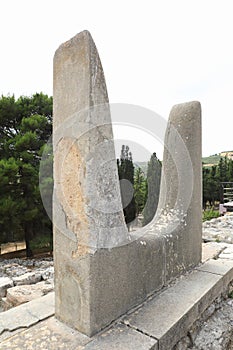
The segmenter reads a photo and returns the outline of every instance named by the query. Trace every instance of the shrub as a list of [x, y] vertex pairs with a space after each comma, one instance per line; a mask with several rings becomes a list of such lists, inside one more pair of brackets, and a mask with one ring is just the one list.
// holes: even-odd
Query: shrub
[[210, 220], [214, 218], [218, 218], [220, 215], [218, 210], [213, 210], [213, 207], [212, 209], [203, 211], [203, 216], [202, 220], [203, 222], [206, 221]]

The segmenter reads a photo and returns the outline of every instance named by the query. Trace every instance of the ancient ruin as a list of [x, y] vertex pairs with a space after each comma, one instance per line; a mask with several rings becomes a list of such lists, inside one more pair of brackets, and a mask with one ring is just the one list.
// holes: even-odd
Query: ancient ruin
[[59, 47], [54, 56], [54, 127], [53, 136], [54, 158], [54, 206], [53, 211], [54, 233], [55, 293], [55, 313], [57, 318], [90, 337], [135, 306], [144, 301], [148, 296], [164, 287], [174, 278], [200, 263], [201, 259], [201, 190], [201, 108], [199, 102], [190, 102], [174, 106], [170, 114], [165, 141], [162, 181], [158, 210], [152, 222], [134, 233], [129, 233], [124, 222], [119, 186], [113, 139], [110, 111], [104, 75], [97, 50], [89, 32], [85, 30]]

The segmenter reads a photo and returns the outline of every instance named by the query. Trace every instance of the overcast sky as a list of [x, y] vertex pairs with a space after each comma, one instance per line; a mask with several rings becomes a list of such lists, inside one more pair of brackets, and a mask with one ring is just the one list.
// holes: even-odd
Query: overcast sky
[[198, 100], [202, 103], [203, 121], [203, 156], [233, 149], [233, 130], [232, 126], [233, 108], [233, 16], [231, 0], [146, 0], [142, 1], [132, 0], [67, 0], [63, 1], [41, 0], [1, 0], [0, 41], [1, 46], [0, 65], [0, 94], [30, 95], [41, 91], [52, 96], [52, 63], [54, 52], [60, 44], [86, 28], [90, 31], [97, 46], [105, 72], [110, 102], [135, 104], [151, 109], [167, 119], [172, 105], [191, 100]]

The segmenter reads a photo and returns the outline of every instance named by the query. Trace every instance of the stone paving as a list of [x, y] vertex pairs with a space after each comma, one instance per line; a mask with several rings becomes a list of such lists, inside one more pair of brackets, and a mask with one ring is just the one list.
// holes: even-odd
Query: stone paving
[[[90, 338], [68, 327], [53, 317], [54, 311], [54, 299], [53, 292], [44, 297], [22, 305], [0, 314], [0, 349], [9, 350], [51, 350], [55, 349], [88, 350], [154, 350], [158, 349], [163, 350], [173, 349], [173, 347], [204, 311], [208, 314], [209, 320], [203, 322], [200, 330], [193, 337], [193, 343], [189, 344], [186, 337], [176, 350], [194, 349], [203, 350], [213, 350], [226, 349], [226, 338], [229, 344], [232, 327], [232, 300], [228, 299], [220, 303], [218, 307], [213, 309], [213, 302], [219, 298], [233, 278], [233, 262], [231, 258], [230, 245], [226, 253], [221, 252], [222, 258], [208, 260], [202, 265], [186, 275], [181, 277], [168, 288], [149, 298], [146, 302], [117, 321], [110, 327], [94, 337]], [[208, 330], [210, 333], [207, 339]], [[209, 309], [204, 309], [209, 305]]]
[[[158, 339], [161, 347], [163, 336], [154, 333], [153, 329], [145, 329], [147, 323], [152, 324], [158, 324], [157, 315], [154, 321], [147, 315], [141, 324], [133, 324], [127, 321], [127, 316], [114, 325], [97, 336], [90, 338], [68, 327], [54, 318], [53, 293], [50, 293], [41, 304], [42, 297], [0, 314], [0, 349], [9, 350], [13, 349], [38, 350], [68, 349], [83, 350], [107, 350], [111, 349], [124, 350], [139, 350], [158, 349]], [[215, 308], [213, 303], [208, 310], [210, 314], [208, 319], [202, 322], [191, 343], [190, 337], [186, 337], [178, 343], [176, 350], [192, 349], [197, 350], [209, 350], [232, 349], [231, 341], [233, 326], [233, 301], [229, 298], [218, 303]], [[215, 265], [219, 261], [225, 266], [230, 266], [233, 256], [233, 245], [226, 242], [217, 242], [212, 240], [212, 225], [216, 227], [216, 220], [211, 220], [208, 225], [204, 223], [210, 230], [209, 242], [203, 244], [203, 252], [204, 272], [200, 270], [202, 274], [206, 272], [210, 273], [204, 277], [203, 286], [207, 283], [207, 278], [218, 280], [222, 271]], [[53, 275], [53, 260], [49, 259], [45, 261], [14, 259], [10, 261], [2, 260], [0, 268], [0, 278], [8, 278], [9, 286], [12, 290], [12, 283], [17, 283], [25, 275], [39, 273], [49, 280]], [[218, 225], [231, 225], [233, 216], [229, 215], [227, 219], [221, 217]], [[148, 300], [142, 309], [145, 314], [145, 307], [153, 314], [152, 301]], [[224, 284], [229, 283], [230, 276], [225, 277]], [[195, 292], [194, 285], [189, 293], [189, 297]], [[176, 292], [175, 296], [182, 296], [182, 292]], [[138, 319], [138, 308], [134, 318]], [[176, 315], [170, 309], [169, 314]], [[178, 301], [171, 304], [177, 305]]]

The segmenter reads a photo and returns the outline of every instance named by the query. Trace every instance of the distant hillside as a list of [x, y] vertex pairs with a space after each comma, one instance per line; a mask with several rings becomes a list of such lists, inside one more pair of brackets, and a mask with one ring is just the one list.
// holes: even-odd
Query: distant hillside
[[[233, 151], [225, 151], [227, 152], [222, 152], [218, 154], [213, 155], [206, 157], [202, 157], [203, 166], [208, 167], [215, 165], [217, 165], [219, 162], [221, 157], [227, 156], [228, 158], [233, 159]], [[147, 162], [139, 162], [135, 161], [134, 164], [135, 168], [138, 167], [140, 167], [145, 174], [146, 176], [147, 170]]]
[[203, 157], [202, 160], [203, 164], [204, 162], [204, 166], [209, 166], [216, 165], [218, 164], [221, 157], [218, 153], [218, 155], [216, 154], [214, 155], [212, 155], [208, 157]]
[[233, 161], [233, 151], [226, 151], [218, 154], [212, 155], [208, 157], [204, 157], [203, 156], [202, 161], [206, 167], [216, 165], [219, 163], [221, 157], [222, 158], [227, 157], [228, 159], [232, 159]]

